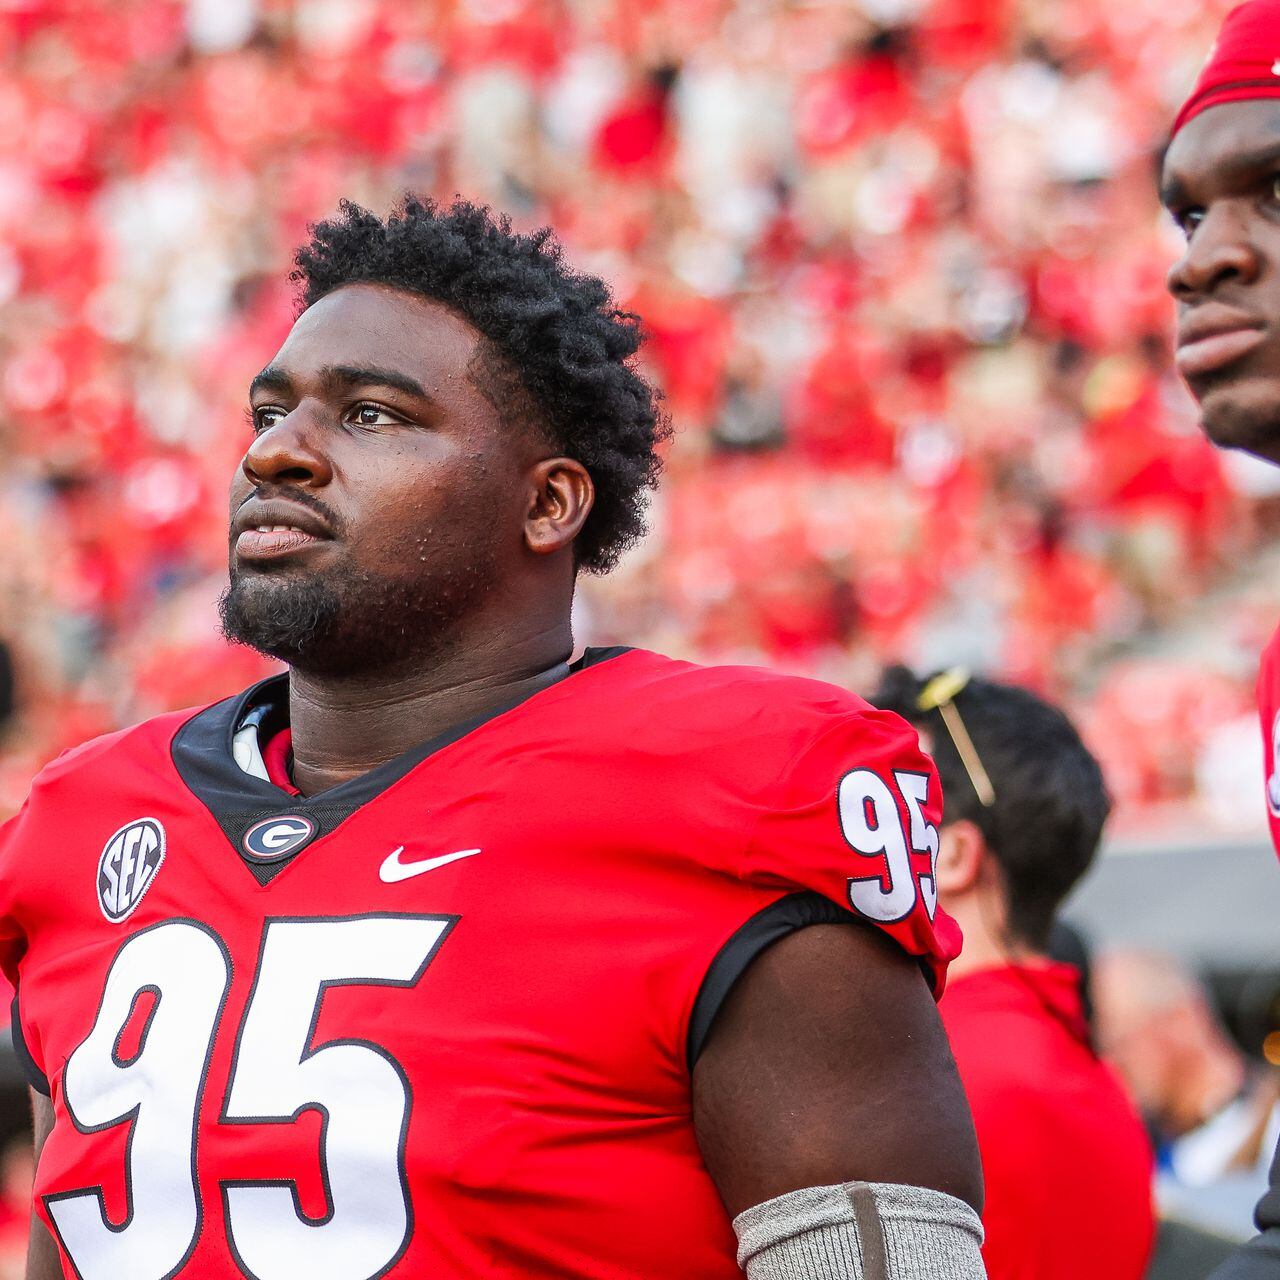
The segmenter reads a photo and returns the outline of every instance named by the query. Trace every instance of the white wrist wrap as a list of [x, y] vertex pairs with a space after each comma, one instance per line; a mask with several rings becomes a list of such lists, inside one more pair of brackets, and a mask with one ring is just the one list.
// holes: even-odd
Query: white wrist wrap
[[739, 1243], [737, 1259], [750, 1280], [982, 1280], [986, 1275], [980, 1254], [983, 1232], [979, 1216], [965, 1202], [939, 1191], [895, 1184], [855, 1182], [801, 1189], [754, 1206], [738, 1216], [733, 1224]]

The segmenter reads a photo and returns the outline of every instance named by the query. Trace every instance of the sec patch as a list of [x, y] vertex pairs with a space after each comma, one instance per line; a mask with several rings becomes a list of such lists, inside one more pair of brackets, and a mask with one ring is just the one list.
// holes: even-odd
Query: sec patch
[[97, 893], [100, 907], [105, 918], [112, 923], [119, 923], [128, 917], [137, 907], [162, 865], [166, 849], [165, 831], [160, 822], [152, 818], [139, 818], [119, 828], [107, 841], [99, 860], [97, 878]]

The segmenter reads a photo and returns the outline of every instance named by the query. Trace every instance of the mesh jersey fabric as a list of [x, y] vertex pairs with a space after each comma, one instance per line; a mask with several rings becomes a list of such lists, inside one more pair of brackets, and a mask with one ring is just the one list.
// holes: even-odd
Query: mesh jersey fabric
[[[748, 669], [702, 668], [633, 650], [595, 663], [400, 763], [315, 797], [293, 797], [236, 764], [232, 745], [249, 695], [149, 722], [68, 753], [39, 775], [24, 811], [0, 833], [0, 964], [18, 987], [21, 1034], [50, 1087], [56, 1122], [37, 1171], [37, 1209], [59, 1240], [68, 1274], [139, 1277], [424, 1275], [450, 1280], [556, 1274], [601, 1279], [738, 1276], [733, 1231], [697, 1149], [690, 1113], [690, 1025], [707, 977], [724, 959], [759, 917], [806, 894], [886, 932], [924, 965], [939, 990], [959, 933], [933, 903], [930, 835], [938, 818], [937, 779], [906, 724], [833, 687]], [[254, 859], [277, 860], [268, 879]]]

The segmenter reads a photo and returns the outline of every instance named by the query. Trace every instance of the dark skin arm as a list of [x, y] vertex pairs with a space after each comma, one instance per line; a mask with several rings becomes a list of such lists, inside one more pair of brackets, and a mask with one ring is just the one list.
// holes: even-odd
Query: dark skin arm
[[701, 1152], [730, 1214], [799, 1188], [861, 1180], [929, 1187], [959, 1198], [982, 1211], [982, 1176], [972, 1120], [936, 1007], [919, 967], [889, 939], [871, 927], [819, 924], [794, 933], [765, 951], [746, 971], [722, 1008], [693, 1073], [693, 1116]]
[[[56, 1245], [48, 1230], [33, 1210], [31, 1215], [25, 1280], [60, 1280], [63, 1274]], [[35, 1161], [38, 1166], [42, 1148], [54, 1124], [54, 1113], [51, 1099], [32, 1089], [31, 1098], [33, 1116]]]

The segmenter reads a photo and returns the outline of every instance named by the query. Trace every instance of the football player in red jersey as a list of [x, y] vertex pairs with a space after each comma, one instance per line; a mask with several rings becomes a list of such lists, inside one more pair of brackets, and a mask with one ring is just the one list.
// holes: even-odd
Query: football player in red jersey
[[[1208, 62], [1175, 121], [1161, 176], [1161, 198], [1186, 238], [1186, 249], [1169, 273], [1168, 285], [1178, 305], [1177, 367], [1200, 404], [1205, 431], [1213, 442], [1280, 464], [1280, 0], [1250, 0], [1229, 12]], [[1273, 839], [1280, 851], [1280, 629], [1263, 652], [1258, 688], [1265, 761], [1265, 797]], [[1280, 1277], [1280, 1154], [1272, 1171], [1272, 1189], [1257, 1207], [1258, 1236], [1214, 1275], [1216, 1280]]]
[[638, 650], [590, 651], [571, 663], [570, 605], [577, 572], [605, 570], [638, 534], [664, 431], [651, 390], [629, 365], [640, 335], [597, 280], [572, 273], [547, 235], [522, 236], [465, 202], [444, 209], [410, 199], [387, 221], [347, 205], [297, 255], [304, 310], [250, 392], [251, 439], [231, 492], [231, 584], [221, 607], [227, 634], [287, 662], [290, 671], [209, 708], [163, 716], [67, 753], [38, 776], [26, 807], [0, 837], [0, 961], [18, 988], [14, 1021], [31, 1061], [39, 1154], [29, 1276], [140, 1280], [177, 1276], [355, 1280], [379, 1277], [801, 1278], [980, 1277], [979, 1169], [971, 1122], [933, 1003], [959, 933], [937, 905], [938, 778], [904, 722], [828, 685], [750, 669], [702, 668]]

